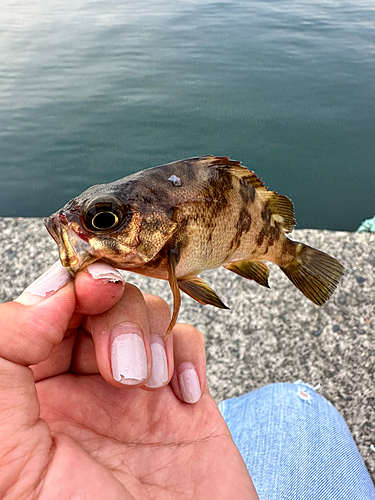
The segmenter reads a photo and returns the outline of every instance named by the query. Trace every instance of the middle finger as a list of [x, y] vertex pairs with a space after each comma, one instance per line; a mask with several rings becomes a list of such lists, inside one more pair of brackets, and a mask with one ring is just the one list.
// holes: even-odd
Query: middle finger
[[[100, 373], [107, 382], [118, 387], [131, 386], [150, 388], [156, 388], [168, 383], [173, 373], [173, 348], [171, 340], [163, 341], [163, 336], [168, 325], [170, 315], [168, 305], [158, 297], [148, 295], [144, 296], [134, 285], [126, 284], [123, 296], [114, 307], [100, 315], [88, 316], [84, 319], [83, 328], [78, 334], [75, 347], [72, 366], [75, 372], [82, 373]], [[155, 368], [158, 368], [159, 378], [154, 376]], [[163, 352], [164, 356], [164, 370], [159, 368], [163, 363]]]

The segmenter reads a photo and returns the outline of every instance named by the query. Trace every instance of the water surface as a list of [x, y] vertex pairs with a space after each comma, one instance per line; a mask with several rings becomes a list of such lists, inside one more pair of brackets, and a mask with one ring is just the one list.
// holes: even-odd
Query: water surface
[[289, 196], [295, 204], [298, 227], [354, 230], [362, 220], [375, 215], [375, 107], [374, 103], [375, 77], [375, 3], [366, 0], [346, 1], [325, 0], [301, 1], [164, 1], [16, 0], [2, 0], [0, 10], [0, 216], [45, 216], [59, 208], [72, 197], [94, 183], [108, 182], [153, 165], [202, 154], [226, 155], [241, 161], [262, 177], [268, 187]]

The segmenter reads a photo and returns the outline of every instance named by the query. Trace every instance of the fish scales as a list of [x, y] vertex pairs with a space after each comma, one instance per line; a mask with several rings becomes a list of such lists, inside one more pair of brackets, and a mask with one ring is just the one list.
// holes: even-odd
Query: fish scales
[[[262, 213], [266, 204], [256, 193], [255, 188], [248, 184], [246, 188], [250, 195], [245, 196], [240, 193], [239, 180], [227, 171], [220, 172], [204, 169], [211, 174], [207, 179], [207, 183], [198, 195], [199, 202], [184, 204], [178, 209], [178, 222], [187, 221], [180, 236], [182, 240], [180, 261], [175, 272], [180, 277], [200, 272], [203, 269], [212, 269], [218, 267], [224, 263], [247, 258], [261, 258], [266, 254], [268, 249], [281, 235], [281, 231], [275, 227], [274, 222], [270, 216], [266, 222], [262, 221]], [[268, 228], [271, 224], [275, 231], [271, 232]], [[265, 237], [264, 230], [265, 223], [267, 229]], [[263, 235], [259, 245], [259, 235]]]
[[59, 247], [61, 261], [72, 275], [96, 260], [102, 259], [118, 268], [169, 281], [174, 300], [172, 318], [166, 334], [170, 332], [177, 319], [181, 290], [199, 302], [222, 308], [226, 307], [213, 290], [198, 276], [201, 271], [223, 266], [230, 271], [268, 287], [268, 269], [264, 261], [276, 263], [298, 289], [316, 304], [321, 305], [329, 298], [344, 271], [343, 266], [333, 257], [287, 238], [295, 223], [293, 205], [287, 197], [268, 190], [256, 174], [237, 162], [226, 157], [205, 156], [178, 161], [145, 170], [108, 184], [93, 186], [69, 202], [46, 221], [47, 228]]

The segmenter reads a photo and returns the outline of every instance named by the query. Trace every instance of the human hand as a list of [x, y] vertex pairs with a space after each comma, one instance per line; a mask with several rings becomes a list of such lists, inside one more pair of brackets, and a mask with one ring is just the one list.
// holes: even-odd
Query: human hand
[[[81, 498], [100, 499], [257, 499], [248, 471], [212, 398], [206, 384], [204, 343], [202, 335], [190, 325], [177, 325], [164, 344], [162, 339], [171, 315], [167, 304], [158, 297], [142, 294], [135, 286], [123, 283], [119, 274], [109, 266], [100, 264], [80, 272], [73, 283], [65, 269], [56, 264], [15, 301], [0, 306], [0, 498], [7, 500], [35, 499], [58, 500]], [[120, 351], [117, 363], [115, 353], [111, 354], [111, 344], [116, 336], [135, 354], [132, 358]], [[128, 378], [120, 377], [121, 373], [128, 374]], [[113, 346], [123, 345], [117, 340]]]

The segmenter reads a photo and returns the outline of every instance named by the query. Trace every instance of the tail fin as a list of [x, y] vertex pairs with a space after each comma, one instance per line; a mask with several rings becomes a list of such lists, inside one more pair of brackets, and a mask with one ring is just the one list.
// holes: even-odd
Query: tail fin
[[344, 273], [344, 268], [339, 261], [327, 254], [301, 243], [296, 243], [296, 255], [294, 260], [289, 265], [280, 268], [295, 286], [308, 298], [314, 303], [320, 306], [326, 302], [333, 292], [338, 284], [341, 277]]

